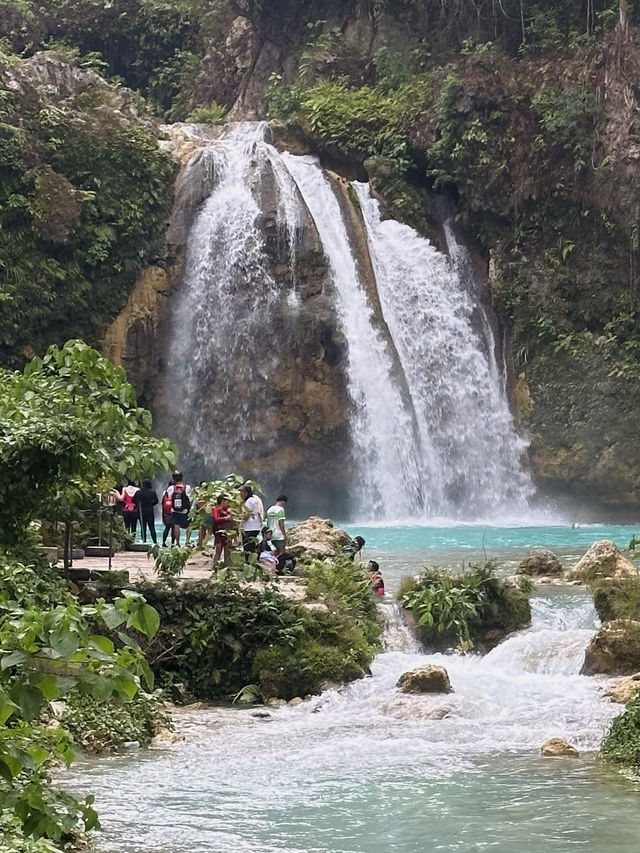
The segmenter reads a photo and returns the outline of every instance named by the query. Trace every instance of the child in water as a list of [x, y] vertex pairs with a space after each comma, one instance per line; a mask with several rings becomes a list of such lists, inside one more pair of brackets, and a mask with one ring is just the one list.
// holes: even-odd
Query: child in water
[[384, 581], [380, 572], [379, 565], [376, 561], [370, 560], [368, 563], [368, 570], [370, 582], [374, 591], [378, 596], [383, 597], [385, 593], [385, 588]]

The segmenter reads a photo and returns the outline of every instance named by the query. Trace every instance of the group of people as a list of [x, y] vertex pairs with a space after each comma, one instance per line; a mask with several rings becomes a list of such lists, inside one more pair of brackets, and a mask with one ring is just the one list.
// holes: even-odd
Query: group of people
[[[239, 487], [240, 509], [232, 509], [229, 494], [218, 494], [210, 514], [205, 512], [205, 519], [199, 530], [198, 545], [204, 547], [212, 535], [214, 539], [213, 568], [231, 564], [231, 545], [235, 536], [240, 532], [245, 559], [252, 553], [257, 555], [258, 564], [273, 574], [294, 573], [296, 558], [286, 551], [286, 514], [287, 496], [281, 493], [265, 512], [262, 501], [248, 482]], [[139, 520], [141, 524], [142, 541], [146, 543], [148, 533], [153, 543], [157, 544], [155, 524], [155, 508], [160, 502], [163, 522], [162, 546], [166, 545], [170, 535], [172, 544], [180, 545], [181, 531], [185, 530], [185, 544], [190, 545], [191, 535], [190, 513], [192, 506], [192, 488], [184, 480], [183, 473], [175, 470], [160, 499], [148, 478], [140, 487], [130, 480], [124, 488], [112, 490], [112, 500], [120, 509], [126, 529], [135, 537]], [[384, 582], [377, 562], [369, 561], [367, 568], [371, 585], [378, 595], [384, 596]], [[342, 550], [352, 561], [361, 551], [366, 541], [357, 535]], [[196, 509], [202, 509], [206, 502], [201, 498], [196, 498]]]

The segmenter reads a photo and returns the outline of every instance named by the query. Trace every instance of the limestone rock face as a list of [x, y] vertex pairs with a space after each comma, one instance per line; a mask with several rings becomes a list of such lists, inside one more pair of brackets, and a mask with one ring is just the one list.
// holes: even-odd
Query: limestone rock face
[[640, 673], [618, 679], [610, 689], [608, 694], [612, 702], [626, 704], [638, 691], [640, 687]]
[[562, 574], [563, 570], [562, 564], [556, 555], [552, 552], [548, 550], [537, 550], [532, 552], [519, 564], [518, 573], [533, 576], [550, 576]]
[[581, 673], [587, 675], [599, 674], [620, 675], [629, 675], [637, 672], [640, 665], [640, 621], [620, 619], [604, 623], [591, 641], [585, 653], [585, 659]]
[[577, 749], [562, 739], [558, 738], [553, 738], [545, 742], [541, 747], [541, 752], [543, 756], [557, 757], [564, 756], [579, 757], [579, 753]]
[[425, 665], [403, 674], [398, 681], [396, 686], [404, 693], [450, 693], [452, 690], [448, 674], [445, 668], [433, 665]]
[[344, 530], [334, 527], [332, 521], [314, 516], [293, 526], [287, 533], [287, 550], [296, 556], [321, 559], [333, 557], [339, 554], [343, 546], [350, 542], [350, 537]]
[[615, 543], [610, 540], [602, 540], [593, 544], [570, 573], [569, 579], [587, 582], [604, 577], [637, 577], [639, 571], [631, 562], [624, 557]]

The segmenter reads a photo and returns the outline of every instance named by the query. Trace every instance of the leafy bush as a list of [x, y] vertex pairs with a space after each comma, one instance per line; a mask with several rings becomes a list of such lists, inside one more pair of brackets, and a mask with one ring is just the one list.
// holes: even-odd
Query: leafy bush
[[149, 549], [148, 556], [155, 559], [155, 571], [158, 578], [169, 586], [175, 586], [177, 578], [183, 574], [186, 563], [193, 552], [190, 547], [184, 546], [161, 546], [156, 544]]
[[589, 584], [594, 601], [594, 605], [599, 617], [602, 622], [618, 619], [628, 619], [637, 620], [640, 612], [640, 580], [637, 576], [617, 579], [609, 578], [596, 579]]
[[29, 354], [42, 353], [47, 346], [76, 336], [96, 341], [104, 326], [121, 310], [141, 268], [151, 263], [161, 262], [164, 252], [163, 236], [171, 201], [174, 166], [169, 156], [160, 150], [148, 122], [135, 117], [126, 98], [91, 72], [75, 72], [86, 76], [76, 95], [52, 104], [29, 86], [29, 96], [9, 89], [10, 75], [21, 74], [0, 56], [0, 131], [0, 278], [4, 319], [0, 340], [0, 363], [20, 366]]
[[128, 741], [138, 741], [142, 746], [147, 745], [159, 730], [170, 726], [170, 717], [165, 708], [163, 703], [157, 696], [139, 691], [128, 703], [112, 697], [104, 701], [98, 701], [92, 695], [73, 690], [66, 698], [67, 707], [60, 722], [70, 731], [76, 744], [88, 753], [100, 753], [115, 750]]
[[227, 109], [215, 102], [195, 108], [187, 117], [186, 121], [190, 123], [199, 123], [215, 125], [223, 125], [226, 120]]
[[[127, 593], [110, 604], [98, 600], [95, 606], [84, 607], [57, 582], [38, 575], [34, 569], [4, 557], [0, 562], [0, 805], [0, 821], [10, 826], [14, 837], [45, 837], [58, 841], [75, 836], [82, 826], [87, 831], [98, 824], [90, 796], [82, 803], [71, 796], [48, 786], [47, 770], [52, 763], [71, 762], [74, 756], [69, 734], [65, 728], [44, 725], [50, 713], [49, 703], [66, 695], [74, 688], [101, 703], [113, 698], [123, 702], [131, 701], [137, 694], [141, 678], [152, 688], [152, 674], [135, 641], [122, 627], [132, 628], [151, 639], [158, 627], [158, 614], [136, 593]], [[118, 646], [108, 637], [94, 632], [100, 624], [115, 632]]]
[[400, 128], [401, 106], [398, 99], [367, 86], [353, 88], [340, 81], [318, 83], [307, 89], [300, 88], [278, 98], [274, 95], [278, 86], [272, 87], [270, 103], [271, 113], [278, 117], [277, 109], [286, 110], [285, 117], [294, 113], [306, 131], [320, 138], [324, 143], [334, 145], [347, 154], [363, 157], [381, 155], [401, 169], [405, 169], [408, 163], [406, 142]]
[[600, 755], [606, 759], [637, 771], [640, 765], [640, 697], [637, 693], [633, 698], [628, 701], [625, 707], [625, 711], [614, 719], [601, 744]]
[[418, 633], [425, 645], [443, 648], [455, 644], [466, 650], [479, 643], [493, 645], [506, 634], [528, 624], [531, 616], [527, 593], [530, 588], [516, 588], [495, 577], [493, 564], [489, 563], [484, 566], [472, 565], [469, 571], [454, 576], [428, 566], [418, 580], [411, 579], [402, 585], [398, 598], [403, 607], [413, 614]]

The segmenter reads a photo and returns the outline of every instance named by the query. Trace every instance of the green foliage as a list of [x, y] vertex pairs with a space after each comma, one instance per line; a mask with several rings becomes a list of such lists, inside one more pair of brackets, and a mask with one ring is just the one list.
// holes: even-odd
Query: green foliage
[[89, 76], [76, 95], [60, 100], [55, 106], [32, 93], [29, 99], [10, 88], [12, 70], [0, 57], [0, 297], [5, 318], [0, 336], [0, 363], [22, 365], [26, 356], [77, 335], [95, 341], [102, 327], [120, 311], [141, 268], [163, 259], [163, 235], [170, 204], [174, 167], [168, 155], [160, 150], [149, 125], [131, 118], [118, 119], [119, 90]]
[[215, 102], [211, 102], [210, 104], [202, 106], [196, 108], [187, 116], [186, 121], [190, 123], [201, 123], [213, 125], [223, 125], [226, 120], [227, 109]]
[[[594, 94], [569, 88], [558, 91], [545, 86], [532, 98], [532, 107], [538, 115], [542, 126], [554, 144], [558, 144], [574, 154], [574, 168], [577, 172], [588, 163], [593, 152], [595, 142], [594, 129], [596, 113], [596, 102]], [[541, 144], [539, 139], [534, 144]]]
[[124, 370], [115, 366], [81, 341], [69, 341], [63, 348], [51, 347], [43, 359], [34, 358], [20, 374], [3, 371], [0, 393], [0, 474], [3, 478], [7, 497], [0, 509], [0, 544], [11, 546], [20, 539], [29, 521], [38, 516], [66, 520], [73, 519], [75, 510], [95, 500], [94, 496], [125, 476], [133, 478], [172, 468], [176, 459], [175, 448], [167, 441], [155, 438], [151, 431], [151, 415], [138, 407], [133, 387], [127, 382]]
[[637, 620], [640, 613], [640, 578], [636, 577], [610, 578], [598, 578], [591, 581], [589, 585], [594, 601], [594, 605], [599, 617], [602, 622], [618, 619], [628, 619]]
[[637, 693], [633, 698], [628, 701], [625, 707], [625, 711], [614, 719], [602, 742], [600, 754], [603, 758], [633, 770], [638, 771], [640, 764], [640, 697]]
[[66, 708], [61, 719], [62, 724], [72, 735], [75, 743], [84, 751], [90, 753], [99, 753], [112, 751], [119, 748], [127, 741], [137, 741], [143, 746], [148, 745], [155, 734], [160, 730], [170, 726], [170, 717], [165, 708], [163, 703], [157, 696], [140, 691], [128, 702], [112, 697], [104, 701], [98, 701], [93, 696], [74, 689], [66, 696]]
[[[122, 627], [139, 631], [151, 640], [158, 628], [158, 614], [137, 593], [129, 593], [109, 604], [101, 600], [91, 607], [82, 607], [61, 585], [10, 559], [2, 558], [0, 562], [0, 820], [18, 826], [23, 836], [44, 837], [58, 841], [76, 833], [81, 825], [87, 830], [98, 824], [90, 796], [82, 804], [66, 793], [49, 788], [47, 784], [47, 768], [53, 763], [69, 763], [74, 755], [68, 732], [62, 727], [45, 725], [50, 702], [66, 695], [73, 689], [101, 703], [113, 698], [123, 702], [130, 702], [138, 692], [141, 679], [151, 688], [153, 683], [151, 672], [135, 641]], [[94, 631], [101, 624], [116, 634], [117, 642]]]
[[157, 577], [163, 582], [170, 586], [175, 586], [178, 577], [183, 574], [186, 563], [193, 552], [191, 548], [186, 546], [161, 546], [156, 544], [149, 549], [148, 553], [148, 557], [153, 557], [155, 561], [154, 567]]
[[368, 86], [354, 88], [341, 81], [318, 83], [307, 89], [296, 89], [295, 98], [291, 92], [275, 99], [272, 91], [270, 106], [273, 115], [277, 115], [278, 107], [286, 109], [285, 118], [293, 113], [306, 131], [319, 138], [325, 144], [334, 145], [347, 154], [363, 157], [370, 156], [382, 156], [402, 170], [408, 164], [405, 138], [400, 129], [401, 109], [397, 99]]
[[398, 599], [403, 606], [413, 614], [420, 636], [427, 646], [446, 647], [455, 644], [466, 650], [478, 643], [492, 643], [506, 634], [528, 624], [531, 616], [526, 587], [515, 588], [496, 577], [494, 563], [483, 565], [471, 565], [469, 570], [459, 575], [451, 575], [428, 566], [418, 579], [410, 579], [401, 585]]
[[333, 565], [315, 561], [306, 568], [307, 592], [310, 597], [319, 597], [327, 609], [309, 610], [283, 596], [276, 586], [269, 583], [259, 589], [239, 584], [233, 575], [218, 575], [217, 582], [185, 581], [173, 589], [157, 584], [142, 584], [137, 587], [160, 612], [163, 621], [159, 633], [145, 652], [160, 684], [183, 683], [190, 694], [202, 699], [255, 697], [257, 689], [264, 699], [274, 696], [289, 698], [318, 691], [324, 680], [344, 681], [358, 677], [369, 664], [378, 647], [380, 627], [370, 586], [363, 570], [349, 561], [341, 560]]
[[[218, 496], [225, 494], [229, 500], [229, 506], [236, 520], [240, 519], [243, 506], [243, 502], [240, 496], [239, 491], [242, 485], [250, 485], [255, 493], [263, 493], [262, 487], [257, 481], [249, 480], [237, 474], [231, 474], [222, 479], [204, 482], [194, 489], [191, 497], [192, 505], [189, 516], [191, 526], [196, 529], [211, 522], [212, 509]], [[232, 535], [234, 530], [230, 528]]]

